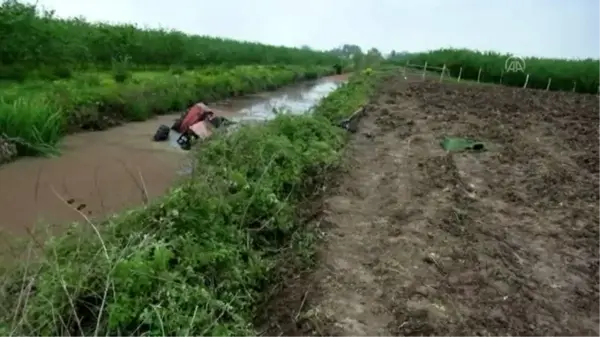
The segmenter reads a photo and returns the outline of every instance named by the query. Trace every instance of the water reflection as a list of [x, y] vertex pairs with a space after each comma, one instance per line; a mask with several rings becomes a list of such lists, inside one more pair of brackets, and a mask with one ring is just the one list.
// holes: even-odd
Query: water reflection
[[235, 116], [231, 118], [236, 121], [246, 121], [267, 120], [275, 117], [274, 109], [284, 109], [296, 114], [302, 114], [309, 110], [314, 106], [323, 98], [336, 89], [340, 84], [332, 81], [318, 82], [307, 88], [293, 88], [296, 90], [284, 91], [280, 93], [276, 93], [270, 97], [266, 97], [258, 102], [252, 102], [250, 105], [237, 110]]

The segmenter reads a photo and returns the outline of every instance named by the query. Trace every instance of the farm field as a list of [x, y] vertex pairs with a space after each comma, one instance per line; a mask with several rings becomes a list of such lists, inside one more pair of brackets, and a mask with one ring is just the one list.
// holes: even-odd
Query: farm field
[[[265, 315], [267, 335], [598, 335], [598, 329], [598, 98], [594, 95], [529, 90], [491, 85], [483, 86], [423, 81], [418, 77], [405, 78], [397, 73], [381, 82], [345, 152], [343, 168], [330, 182], [324, 195], [311, 206], [310, 222], [324, 237], [317, 249], [317, 268], [293, 272]], [[484, 142], [488, 152], [447, 152], [439, 145], [444, 136], [471, 137]]]

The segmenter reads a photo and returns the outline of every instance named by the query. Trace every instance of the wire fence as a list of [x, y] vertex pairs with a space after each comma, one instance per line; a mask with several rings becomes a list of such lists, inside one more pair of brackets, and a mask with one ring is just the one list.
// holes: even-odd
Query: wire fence
[[[459, 71], [456, 76], [452, 76], [448, 67], [444, 63], [443, 67], [437, 67], [428, 65], [427, 61], [424, 65], [415, 64], [411, 64], [408, 60], [403, 67], [404, 76], [406, 77], [406, 69], [413, 69], [421, 71], [421, 75], [423, 79], [432, 73], [439, 73], [439, 81], [442, 82], [446, 78], [450, 78], [458, 82], [464, 81], [463, 74], [463, 68], [459, 67]], [[514, 86], [514, 83], [509, 84], [502, 81], [509, 72], [502, 69], [499, 79], [499, 82], [490, 82], [497, 84]], [[483, 68], [479, 68], [475, 82], [480, 83], [485, 75]], [[525, 73], [522, 88], [528, 88], [529, 81], [530, 77], [530, 73]], [[548, 91], [552, 90], [552, 78], [548, 78], [546, 83], [545, 90]], [[577, 86], [577, 82], [573, 80], [572, 92], [576, 92]], [[597, 94], [600, 95], [600, 84], [597, 90]], [[487, 82], [491, 81], [484, 81]]]

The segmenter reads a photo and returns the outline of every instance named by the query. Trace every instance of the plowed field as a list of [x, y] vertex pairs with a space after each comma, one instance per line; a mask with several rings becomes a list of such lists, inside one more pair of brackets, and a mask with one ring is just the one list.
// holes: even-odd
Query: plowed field
[[[386, 79], [373, 99], [348, 147], [345, 167], [324, 197], [313, 225], [318, 226], [325, 236], [319, 247], [319, 259], [316, 269], [288, 282], [282, 294], [273, 304], [271, 334], [307, 335], [598, 335], [598, 248], [599, 244], [598, 139], [598, 96], [558, 92], [547, 92], [508, 87], [444, 84], [395, 76]], [[486, 142], [490, 151], [478, 153], [448, 153], [438, 144], [444, 136], [472, 137]]]

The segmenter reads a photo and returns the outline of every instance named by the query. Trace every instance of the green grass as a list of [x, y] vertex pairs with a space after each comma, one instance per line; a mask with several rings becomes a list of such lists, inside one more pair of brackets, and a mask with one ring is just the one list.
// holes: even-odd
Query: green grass
[[[88, 23], [81, 19], [58, 19], [51, 13], [44, 13], [34, 5], [11, 0], [2, 0], [0, 7], [0, 52], [2, 59], [0, 66], [0, 79], [21, 80], [32, 78], [54, 79], [70, 77], [73, 72], [98, 69], [110, 70], [117, 64], [125, 63], [136, 69], [167, 70], [173, 66], [185, 68], [189, 70], [210, 66], [219, 66], [289, 64], [310, 66], [315, 65], [332, 66], [341, 60], [335, 54], [301, 48], [291, 48], [203, 36], [189, 35], [176, 31], [163, 29], [159, 30], [142, 29], [131, 24], [112, 25], [101, 23]], [[202, 27], [202, 15], [212, 15], [212, 13], [198, 13], [198, 25]]]
[[504, 73], [505, 61], [510, 55], [491, 52], [482, 52], [460, 49], [442, 49], [429, 52], [413, 54], [395, 62], [400, 65], [406, 64], [407, 59], [412, 64], [423, 66], [427, 61], [428, 67], [442, 68], [445, 64], [452, 77], [457, 77], [462, 67], [461, 78], [467, 80], [477, 80], [479, 69], [482, 68], [480, 82], [500, 83], [509, 86], [523, 86], [525, 82], [525, 76], [529, 74], [528, 88], [545, 89], [548, 83], [548, 79], [552, 78], [550, 90], [565, 91], [572, 91], [574, 87], [579, 93], [598, 93], [600, 66], [599, 60], [595, 59], [575, 60], [532, 58], [525, 58], [525, 69], [523, 73], [517, 72]]
[[2, 84], [0, 96], [0, 135], [17, 141], [19, 155], [34, 155], [47, 152], [67, 133], [85, 129], [102, 129], [106, 127], [106, 118], [120, 122], [145, 120], [157, 114], [182, 110], [196, 101], [211, 101], [266, 90], [270, 90], [297, 81], [316, 78], [333, 72], [333, 67], [315, 66], [238, 66], [233, 68], [219, 67], [210, 67], [194, 71], [183, 71], [180, 75], [169, 72], [152, 72], [126, 73], [127, 77], [122, 83], [115, 81], [116, 75], [109, 73], [89, 73], [75, 74], [72, 78], [52, 81], [27, 81], [23, 83]]
[[97, 224], [87, 223], [73, 226], [67, 234], [55, 237], [44, 244], [44, 252], [39, 259], [18, 262], [16, 267], [5, 266], [3, 285], [0, 289], [0, 334], [25, 335], [251, 335], [256, 333], [252, 323], [269, 289], [281, 280], [280, 267], [290, 260], [282, 261], [283, 256], [310, 261], [315, 235], [298, 217], [298, 205], [322, 185], [325, 174], [338, 165], [347, 134], [336, 126], [339, 117], [348, 115], [366, 102], [376, 77], [362, 73], [322, 100], [311, 115], [280, 114], [273, 120], [261, 125], [243, 126], [233, 134], [216, 136], [196, 151], [196, 170], [190, 179], [175, 187], [159, 201]]

